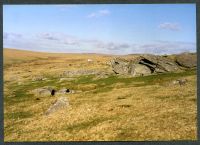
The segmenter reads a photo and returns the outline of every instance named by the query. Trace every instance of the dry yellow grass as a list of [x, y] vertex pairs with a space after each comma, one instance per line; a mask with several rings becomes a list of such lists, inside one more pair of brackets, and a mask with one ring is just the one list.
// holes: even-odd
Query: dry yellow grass
[[[46, 58], [43, 60], [38, 59], [31, 61], [16, 64], [5, 68], [4, 73], [4, 137], [5, 141], [118, 141], [124, 141], [129, 140], [133, 141], [156, 140], [197, 140], [197, 107], [196, 96], [197, 98], [196, 76], [196, 72], [188, 73], [173, 74], [170, 76], [161, 75], [159, 79], [154, 76], [135, 79], [125, 78], [111, 77], [99, 80], [93, 80], [91, 75], [89, 78], [81, 77], [75, 78], [79, 83], [67, 81], [59, 82], [59, 74], [66, 70], [89, 69], [94, 69], [109, 70], [109, 66], [106, 65], [106, 61], [110, 60], [113, 56], [75, 54], [67, 54], [59, 56], [51, 54], [56, 59]], [[28, 90], [44, 85], [58, 86], [56, 87], [70, 86], [82, 90], [83, 92], [72, 94], [65, 96], [69, 99], [70, 105], [67, 109], [61, 110], [49, 116], [45, 116], [44, 113], [59, 96], [45, 97], [40, 100], [35, 100], [36, 96], [28, 94]], [[36, 81], [35, 86], [30, 81], [32, 76], [45, 75], [49, 80], [54, 79], [50, 82], [46, 81]], [[189, 82], [182, 86], [171, 84], [171, 80], [178, 78], [186, 78]], [[87, 62], [87, 57], [95, 60], [92, 64]], [[20, 86], [18, 82], [24, 82]], [[26, 52], [22, 55], [26, 56]], [[45, 56], [42, 53], [41, 57]]]

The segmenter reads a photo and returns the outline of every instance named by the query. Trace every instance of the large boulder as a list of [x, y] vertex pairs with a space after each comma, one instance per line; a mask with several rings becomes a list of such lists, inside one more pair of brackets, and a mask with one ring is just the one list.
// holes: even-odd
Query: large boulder
[[176, 56], [176, 63], [181, 66], [184, 67], [189, 68], [193, 68], [197, 66], [197, 55], [195, 54], [187, 53], [183, 53], [181, 54]]
[[141, 64], [148, 66], [154, 73], [172, 72], [175, 71], [179, 70], [179, 68], [174, 61], [171, 60], [165, 57], [154, 55], [143, 55], [142, 57], [141, 55], [138, 63]]
[[41, 88], [37, 88], [39, 89], [35, 89], [32, 91], [30, 92], [32, 93], [36, 96], [45, 97], [47, 96], [51, 96], [51, 91], [47, 89]]
[[138, 64], [134, 64], [132, 67], [132, 71], [134, 72], [131, 72], [131, 75], [136, 76], [143, 76], [151, 74], [151, 72], [150, 68], [144, 65]]
[[113, 69], [113, 71], [117, 74], [129, 74], [130, 70], [129, 72], [130, 62], [128, 60], [121, 58], [113, 58], [115, 59], [111, 60], [111, 65]]
[[67, 98], [65, 97], [61, 97], [58, 99], [57, 100], [45, 113], [45, 115], [49, 115], [61, 109], [69, 106], [69, 102]]

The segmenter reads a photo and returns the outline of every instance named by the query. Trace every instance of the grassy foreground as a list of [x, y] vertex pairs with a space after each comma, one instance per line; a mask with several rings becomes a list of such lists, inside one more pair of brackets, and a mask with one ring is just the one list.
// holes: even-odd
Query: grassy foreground
[[[53, 60], [51, 59], [47, 62], [55, 62], [51, 64], [40, 61], [41, 65], [37, 62], [32, 62], [21, 64], [17, 64], [17, 66], [8, 66], [4, 71], [5, 76], [4, 83], [4, 137], [5, 141], [126, 141], [179, 140], [197, 140], [197, 90], [196, 81], [197, 79], [195, 70], [189, 70], [185, 72], [161, 74], [149, 76], [130, 78], [125, 78], [111, 74], [108, 78], [96, 79], [94, 75], [80, 76], [73, 80], [60, 82], [58, 76], [53, 75], [54, 71], [46, 76], [47, 80], [39, 81], [26, 80], [27, 68], [31, 67], [38, 71], [48, 65], [54, 65], [58, 61], [60, 66], [61, 58]], [[29, 93], [32, 90], [44, 86], [55, 86], [59, 89], [64, 87], [76, 90], [83, 90], [81, 92], [65, 96], [69, 99], [70, 107], [59, 111], [46, 117], [43, 113], [61, 96], [53, 96], [43, 97], [38, 101], [34, 95]], [[180, 78], [186, 78], [188, 81], [184, 86], [174, 85], [170, 82]], [[24, 77], [22, 84], [15, 80], [11, 81], [8, 78], [14, 75]], [[66, 63], [65, 59], [62, 63]], [[56, 67], [60, 69], [61, 67]]]

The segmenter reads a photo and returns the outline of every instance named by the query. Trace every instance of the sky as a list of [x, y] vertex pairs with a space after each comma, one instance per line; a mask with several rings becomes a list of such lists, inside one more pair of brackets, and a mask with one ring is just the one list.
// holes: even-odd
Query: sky
[[196, 4], [95, 4], [83, 4], [81, 5], [3, 5], [3, 44], [4, 48], [11, 48], [35, 51], [59, 53], [92, 53], [115, 54], [119, 55], [139, 53], [166, 54], [172, 54], [184, 52], [196, 52]]

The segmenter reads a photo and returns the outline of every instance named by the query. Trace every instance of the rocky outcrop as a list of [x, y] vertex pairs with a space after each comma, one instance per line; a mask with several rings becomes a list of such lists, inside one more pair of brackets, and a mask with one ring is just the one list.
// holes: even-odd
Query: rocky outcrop
[[165, 57], [154, 55], [143, 55], [145, 56], [140, 56], [140, 58], [138, 62], [140, 64], [141, 64], [145, 65], [151, 69], [153, 73], [160, 73], [167, 72], [171, 72], [179, 70], [179, 68], [174, 61], [171, 60]]
[[180, 70], [179, 66], [172, 60], [162, 56], [152, 55], [140, 55], [142, 56], [138, 56], [135, 60], [127, 60], [123, 58], [116, 58], [111, 61], [111, 65], [113, 70], [116, 74], [130, 75], [135, 76], [142, 76], [151, 74], [156, 73], [172, 72]]
[[189, 68], [193, 68], [197, 66], [197, 55], [195, 54], [187, 53], [183, 53], [181, 54], [176, 56], [176, 60], [177, 64], [183, 67]]

